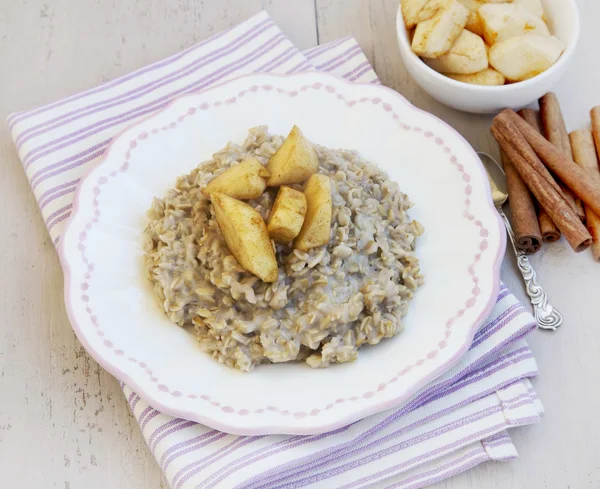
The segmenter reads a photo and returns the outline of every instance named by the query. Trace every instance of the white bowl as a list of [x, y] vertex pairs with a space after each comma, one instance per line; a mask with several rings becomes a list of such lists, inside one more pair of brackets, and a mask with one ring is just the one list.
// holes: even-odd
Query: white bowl
[[[103, 160], [80, 182], [71, 220], [61, 239], [61, 259], [65, 272], [65, 298], [71, 324], [85, 348], [107, 370], [127, 384], [154, 407], [167, 414], [196, 421], [222, 431], [248, 435], [273, 434], [310, 434], [330, 431], [364, 417], [405, 403], [412, 395], [456, 363], [471, 344], [475, 332], [490, 312], [498, 295], [500, 263], [504, 254], [506, 234], [492, 203], [489, 185], [480, 160], [463, 138], [440, 120], [412, 106], [396, 92], [377, 85], [351, 84], [325, 73], [308, 73], [286, 77], [255, 75], [234, 80], [213, 89], [179, 98], [162, 111], [129, 128], [114, 139]], [[405, 321], [405, 331], [373, 348], [361, 349], [358, 361], [316, 371], [302, 363], [262, 365], [250, 375], [225, 367], [200, 350], [193, 334], [171, 323], [158, 307], [142, 268], [143, 231], [147, 223], [146, 212], [155, 196], [163, 196], [179, 175], [186, 174], [230, 141], [243, 142], [250, 127], [265, 123], [273, 133], [284, 134], [296, 123], [312, 141], [332, 147], [354, 149], [389, 173], [416, 204], [409, 215], [423, 224], [426, 232], [418, 241], [417, 252], [426, 283], [417, 291]]]
[[417, 83], [429, 94], [441, 103], [462, 111], [474, 113], [495, 113], [504, 108], [519, 109], [538, 99], [551, 90], [565, 72], [575, 50], [580, 32], [580, 20], [575, 0], [542, 0], [548, 25], [552, 34], [562, 40], [566, 44], [566, 49], [557, 62], [547, 70], [534, 78], [514, 84], [492, 87], [478, 86], [456, 81], [437, 72], [426, 65], [412, 50], [400, 7], [397, 14], [397, 34], [401, 57], [406, 68]]

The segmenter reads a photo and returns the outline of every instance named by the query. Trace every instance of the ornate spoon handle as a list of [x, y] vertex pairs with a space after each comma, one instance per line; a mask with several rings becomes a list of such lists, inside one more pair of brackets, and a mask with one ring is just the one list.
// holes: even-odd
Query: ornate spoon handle
[[508, 219], [501, 207], [497, 205], [497, 209], [505, 224], [512, 246], [517, 258], [517, 264], [525, 282], [527, 294], [529, 295], [534, 311], [534, 315], [540, 329], [555, 331], [560, 327], [563, 321], [563, 317], [561, 313], [548, 302], [548, 298], [546, 292], [538, 282], [536, 273], [530, 263], [526, 254], [516, 248], [514, 234], [512, 228]]

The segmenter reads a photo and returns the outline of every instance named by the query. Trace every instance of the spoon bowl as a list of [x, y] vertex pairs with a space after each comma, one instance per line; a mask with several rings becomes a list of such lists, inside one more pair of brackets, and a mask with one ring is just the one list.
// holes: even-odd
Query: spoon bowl
[[500, 207], [504, 205], [508, 198], [508, 189], [506, 175], [500, 164], [492, 157], [488, 154], [483, 152], [477, 152], [485, 168], [492, 190], [492, 198], [495, 206]]

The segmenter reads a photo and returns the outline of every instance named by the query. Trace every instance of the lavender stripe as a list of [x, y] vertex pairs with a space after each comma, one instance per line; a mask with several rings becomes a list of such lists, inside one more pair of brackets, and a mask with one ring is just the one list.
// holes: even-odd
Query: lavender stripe
[[480, 361], [486, 361], [490, 358], [497, 354], [509, 345], [523, 338], [529, 334], [537, 326], [535, 322], [530, 322], [525, 325], [518, 330], [509, 337], [499, 344], [493, 347], [480, 358]]
[[144, 410], [137, 419], [138, 425], [139, 423], [142, 430], [142, 432], [145, 425], [146, 424], [142, 425], [143, 419], [146, 415], [152, 411], [153, 409], [152, 407], [148, 406], [148, 407], [144, 409]]
[[144, 74], [172, 63], [182, 58], [187, 54], [196, 50], [222, 37], [245, 23], [240, 25], [229, 28], [193, 46], [162, 60], [139, 69], [129, 74], [96, 87], [33, 110], [16, 113], [8, 117], [10, 130], [17, 122], [54, 108], [99, 92], [107, 90]]
[[265, 72], [269, 70], [272, 64], [273, 64], [283, 57], [292, 52], [296, 52], [296, 48], [292, 46], [282, 52], [274, 58], [269, 60], [264, 64], [258, 68], [257, 67], [256, 72]]
[[506, 439], [510, 441], [510, 437], [509, 436], [506, 432], [501, 432], [486, 438], [487, 439], [481, 441], [487, 443], [494, 441], [502, 439]]
[[[348, 425], [333, 431], [317, 435], [309, 436], [294, 436], [269, 446], [266, 446], [252, 453], [245, 455], [239, 459], [232, 461], [223, 468], [220, 473], [215, 473], [201, 483], [203, 485], [209, 484], [215, 477], [219, 478], [208, 487], [213, 487], [227, 476], [239, 469], [256, 461], [261, 460], [275, 454], [279, 454], [285, 451], [314, 441], [318, 441], [337, 434], [345, 432], [358, 422]], [[237, 465], [242, 465], [239, 467], [234, 467]], [[225, 472], [228, 468], [229, 472]]]
[[[152, 453], [156, 456], [156, 449], [159, 443], [164, 439], [170, 435], [178, 432], [184, 429], [195, 426], [197, 424], [192, 421], [187, 421], [182, 424], [173, 427], [165, 431], [156, 437], [152, 447], [149, 442], [148, 445]], [[177, 419], [177, 421], [186, 421], [181, 419]], [[153, 436], [157, 434], [154, 432]], [[164, 428], [166, 425], [163, 425]]]
[[312, 65], [307, 61], [300, 65], [298, 68], [291, 71], [289, 71], [285, 74], [290, 74], [294, 73], [307, 71], [311, 71], [312, 67]]
[[521, 400], [525, 399], [529, 405], [533, 402], [528, 392], [519, 395], [512, 399], [504, 401], [501, 401], [503, 405], [506, 405], [509, 409], [513, 408], [512, 404], [518, 402], [523, 401]]
[[212, 430], [201, 435], [173, 446], [163, 453], [159, 464], [161, 467], [164, 473], [171, 464], [180, 457], [189, 453], [195, 452], [196, 450], [228, 436], [227, 433]]
[[329, 43], [318, 45], [303, 51], [303, 53], [309, 60], [317, 56], [322, 52], [326, 51], [344, 42], [350, 38], [348, 37], [333, 41]]
[[170, 418], [170, 420], [156, 428], [149, 437], [147, 443], [150, 449], [153, 450], [154, 441], [161, 433], [170, 428], [176, 425], [181, 424], [185, 422], [185, 420], [177, 418]]
[[[499, 313], [495, 315], [492, 313], [488, 318], [484, 324], [479, 328], [474, 336], [474, 338], [480, 337], [482, 333], [491, 327], [497, 322], [499, 318], [503, 317], [506, 313], [508, 309], [514, 310], [514, 307], [519, 304], [517, 301], [511, 301], [513, 302], [502, 306]], [[499, 297], [496, 302], [494, 309], [500, 304], [502, 299]], [[489, 317], [493, 317], [492, 321]]]
[[40, 201], [39, 206], [40, 210], [43, 210], [45, 206], [46, 206], [53, 201], [63, 196], [68, 194], [73, 193], [76, 191], [76, 187], [72, 187], [64, 190], [60, 192], [54, 194], [47, 199]]
[[494, 318], [494, 320], [486, 324], [477, 331], [474, 337], [473, 342], [469, 349], [473, 349], [477, 346], [475, 342], [484, 336], [488, 331], [492, 330], [496, 331], [498, 329], [495, 329], [501, 322], [504, 319], [513, 312], [523, 307], [519, 304], [515, 303], [504, 310]]
[[58, 236], [54, 239], [53, 244], [55, 248], [56, 248], [60, 239], [60, 236]]
[[370, 64], [368, 60], [365, 60], [365, 61], [361, 63], [356, 67], [350, 71], [342, 75], [342, 78], [347, 78], [357, 71], [358, 70], [366, 66], [369, 66], [370, 68]]
[[515, 360], [513, 357], [523, 352], [516, 350], [496, 359], [479, 369], [476, 369], [466, 375], [459, 378], [455, 378], [454, 382], [441, 388], [434, 386], [424, 392], [416, 398], [406, 404], [406, 408], [411, 411], [429, 403], [436, 401], [456, 392], [466, 386], [471, 385], [484, 377], [487, 377], [507, 366], [514, 364]]
[[537, 393], [533, 387], [532, 385], [528, 387], [527, 391], [533, 395], [537, 398]]
[[[99, 121], [37, 148], [32, 151], [23, 160], [32, 162], [42, 157], [69, 146], [94, 134], [118, 124], [126, 122], [144, 115], [152, 113], [170, 103], [171, 99], [177, 95], [197, 91], [218, 81], [253, 62], [265, 55], [276, 46], [287, 39], [281, 33], [274, 36], [245, 57], [228, 64], [205, 77], [147, 104], [138, 107], [126, 113]], [[32, 154], [38, 151], [58, 142], [63, 143], [51, 148], [42, 153]], [[77, 135], [81, 136], [70, 140], [63, 141]], [[85, 134], [81, 134], [85, 131], [89, 131]]]
[[15, 118], [21, 114], [23, 113], [21, 112], [14, 112], [10, 114], [9, 114], [6, 120], [6, 121], [9, 126], [9, 128], [11, 127], [10, 125]]
[[39, 200], [43, 199], [47, 196], [57, 191], [67, 187], [75, 186], [79, 183], [80, 179], [76, 179], [69, 182], [59, 185], [48, 190], [42, 194], [40, 195]]
[[500, 439], [491, 441], [487, 441], [483, 440], [482, 443], [484, 447], [490, 447], [495, 448], [503, 446], [507, 444], [512, 444], [510, 439], [508, 436], [504, 436], [506, 437]]
[[[513, 402], [505, 404], [506, 403], [502, 402], [503, 408], [511, 410], [514, 410], [526, 405], [532, 405], [532, 403], [530, 399], [524, 399], [518, 402]], [[540, 414], [530, 417], [539, 420], [540, 418]], [[507, 424], [512, 424], [513, 422], [512, 421], [507, 419]]]
[[[51, 130], [76, 120], [136, 99], [174, 81], [178, 80], [236, 51], [242, 46], [272, 28], [277, 28], [269, 18], [255, 26], [228, 44], [212, 51], [204, 55], [185, 66], [164, 76], [151, 81], [123, 94], [110, 98], [79, 108], [50, 120], [44, 122], [23, 131], [15, 141], [18, 150], [26, 142], [33, 137], [46, 133]], [[36, 129], [45, 129], [40, 132]]]
[[303, 49], [302, 53], [304, 56], [308, 58], [313, 52], [315, 52], [323, 47], [322, 45], [318, 45], [304, 50]]
[[506, 446], [504, 445], [512, 444], [510, 440], [508, 439], [502, 439], [493, 442], [485, 443], [485, 447], [498, 448]]
[[288, 61], [293, 58], [296, 54], [295, 52], [292, 52], [284, 58], [282, 59], [278, 62], [268, 68], [269, 71], [274, 70]]
[[292, 73], [305, 66], [310, 66], [310, 64], [308, 61], [304, 60], [299, 63], [295, 65], [292, 69], [288, 70], [285, 74], [287, 75]]
[[[40, 184], [49, 179], [55, 176], [61, 175], [64, 172], [81, 166], [102, 156], [105, 150], [101, 150], [84, 158], [79, 160], [74, 163], [68, 165], [64, 165], [53, 171], [49, 172], [45, 170], [52, 168], [48, 167], [42, 171], [40, 171], [40, 175], [35, 179], [31, 178], [30, 185], [34, 191]], [[60, 166], [57, 164], [51, 166], [53, 167]], [[60, 162], [61, 165], [64, 162]]]
[[528, 416], [519, 418], [512, 420], [507, 420], [507, 424], [511, 427], [522, 426], [524, 425], [537, 423], [540, 421], [541, 417], [540, 415], [530, 415], [532, 416]]
[[456, 386], [458, 382], [464, 379], [476, 374], [501, 361], [504, 357], [497, 358], [487, 363], [489, 358], [509, 345], [521, 338], [524, 334], [517, 334], [516, 337], [512, 337], [497, 345], [492, 351], [487, 353], [471, 364], [462, 369], [462, 370], [452, 377], [443, 381], [436, 383], [423, 392], [407, 404], [407, 406], [416, 405], [421, 405], [429, 399], [436, 396], [440, 392]]
[[68, 211], [68, 212], [61, 216], [57, 218], [48, 225], [48, 232], [50, 232], [56, 225], [65, 220], [71, 215], [71, 211]]
[[[459, 474], [476, 466], [485, 461], [489, 461], [489, 457], [479, 451], [474, 451], [469, 454], [458, 459], [446, 465], [428, 472], [424, 474], [420, 474], [399, 483], [387, 486], [383, 489], [395, 489], [399, 488], [408, 489], [419, 489]], [[407, 483], [413, 482], [413, 480], [418, 481], [412, 485], [406, 486]], [[422, 480], [424, 476], [428, 476], [426, 480]]]
[[[467, 381], [461, 381], [456, 387], [452, 387], [451, 391], [456, 391], [463, 387], [473, 384], [508, 367], [524, 360], [534, 358], [533, 353], [529, 351], [517, 357], [512, 358], [506, 362], [499, 364], [495, 365], [494, 368], [488, 370], [478, 375], [474, 375], [469, 377]], [[430, 401], [436, 400], [435, 398]]]
[[345, 39], [344, 39], [325, 45], [323, 50], [315, 55], [314, 54], [310, 56], [311, 62], [317, 70], [320, 70], [320, 66], [316, 64], [321, 60], [315, 58], [324, 58], [325, 62], [332, 60], [331, 56], [336, 53], [329, 53], [336, 49], [345, 48], [342, 46], [350, 41], [348, 50], [357, 46], [357, 42], [353, 42], [351, 37]]
[[136, 394], [134, 393], [136, 392], [132, 392], [129, 397], [127, 401], [131, 408], [131, 403]]
[[505, 298], [507, 296], [511, 294], [511, 292], [507, 289], [503, 291], [499, 294], [497, 301], [498, 302]]
[[71, 209], [73, 204], [69, 204], [57, 210], [48, 216], [48, 217], [45, 222], [47, 226], [51, 220], [57, 216]]
[[177, 460], [181, 456], [194, 452], [227, 436], [227, 433], [216, 432], [216, 434], [212, 432], [212, 438], [203, 441], [174, 454], [167, 458], [163, 466], [161, 463], [161, 466], [164, 473], [173, 461]]
[[[360, 49], [355, 53], [353, 55], [341, 60], [337, 63], [336, 64], [331, 66], [324, 70], [326, 72], [332, 72], [341, 66], [348, 64], [353, 59], [357, 57], [363, 56], [363, 54], [361, 50]], [[371, 70], [370, 64], [367, 68], [367, 70]]]
[[136, 395], [136, 396], [133, 401], [131, 405], [131, 408], [132, 412], [134, 411], [136, 407], [138, 402], [139, 402], [141, 398], [140, 397]]
[[[463, 380], [440, 393], [432, 395], [421, 402], [410, 406], [410, 410], [412, 411], [422, 406], [439, 400], [462, 389], [467, 386], [472, 385], [487, 377], [503, 370], [508, 367], [528, 358], [533, 358], [533, 353], [529, 353], [516, 358], [511, 358], [502, 363], [494, 363], [494, 368], [490, 369], [486, 366], [486, 370], [477, 375], [472, 375]], [[479, 398], [483, 397], [483, 393], [479, 393]], [[486, 396], [490, 391], [485, 391]]]
[[259, 440], [265, 436], [260, 436], [258, 437], [238, 437], [231, 443], [208, 456], [200, 459], [185, 466], [176, 474], [171, 482], [173, 489], [178, 489], [191, 477], [198, 473], [202, 469], [223, 458], [223, 457], [241, 447]]
[[[431, 396], [418, 403], [407, 406], [406, 413], [411, 412], [421, 407], [455, 393], [465, 387], [472, 385], [482, 379], [490, 376], [510, 366], [512, 366], [528, 358], [534, 357], [531, 352], [516, 358], [511, 358], [507, 357], [506, 360], [501, 363], [494, 364], [494, 368], [489, 370], [483, 371], [478, 375], [471, 375], [467, 381], [461, 380], [459, 384], [455, 385], [439, 394]], [[521, 374], [520, 376], [513, 377], [494, 385], [494, 386], [479, 392], [476, 396], [469, 397], [469, 402], [473, 402], [509, 385], [511, 385], [524, 378]], [[452, 407], [455, 409], [467, 405], [462, 401]], [[447, 407], [443, 412], [450, 412]], [[431, 421], [425, 418], [426, 422]]]
[[177, 443], [169, 448], [163, 453], [159, 462], [159, 465], [163, 465], [165, 458], [174, 452], [180, 449], [202, 440], [219, 432], [215, 430], [210, 430], [195, 437], [179, 443]]
[[[391, 446], [371, 453], [361, 458], [315, 474], [275, 486], [273, 483], [284, 482], [276, 479], [268, 480], [268, 485], [257, 486], [257, 489], [291, 489], [314, 483], [360, 467], [374, 461], [394, 454], [406, 448], [452, 431], [460, 429], [467, 425], [502, 411], [501, 406], [492, 406], [427, 432]], [[430, 452], [426, 452], [409, 460], [387, 468], [378, 474], [381, 475], [396, 471], [412, 464], [425, 460], [433, 455], [438, 456], [450, 449], [456, 449], [468, 442], [485, 437], [501, 428], [507, 427], [503, 422], [492, 427], [487, 428]], [[373, 481], [371, 475], [346, 485], [339, 489], [349, 489], [367, 480]], [[391, 434], [382, 439], [374, 441], [361, 449], [375, 448], [386, 438], [391, 439], [397, 434]], [[325, 461], [309, 469], [314, 470], [323, 465], [330, 465], [338, 460], [334, 459]], [[308, 470], [304, 470], [289, 476], [294, 477], [300, 476]], [[343, 459], [354, 454], [350, 451], [338, 459]]]
[[[88, 148], [65, 159], [59, 162], [46, 167], [42, 168], [35, 173], [30, 177], [30, 180], [36, 177], [40, 174], [58, 166], [62, 164], [71, 162], [95, 152], [99, 149], [103, 152], [106, 147], [110, 142], [112, 138], [109, 138]], [[29, 169], [29, 164], [24, 165], [25, 170]]]
[[472, 343], [472, 348], [476, 348], [486, 340], [491, 337], [501, 329], [503, 328], [505, 324], [510, 323], [518, 317], [526, 312], [524, 308], [521, 304], [516, 304], [506, 309], [510, 311], [506, 316], [505, 314], [503, 320], [488, 328]]
[[316, 66], [316, 69], [320, 71], [331, 71], [329, 67], [340, 60], [343, 62], [353, 56], [357, 54], [356, 53], [361, 51], [359, 45], [352, 45], [349, 49], [330, 59], [320, 65]]
[[312, 59], [338, 46], [351, 39], [351, 37], [347, 37], [329, 43], [324, 45], [317, 46], [308, 50], [304, 51], [305, 56], [309, 59]]
[[[207, 460], [210, 461], [215, 455], [214, 451], [213, 453], [203, 457], [181, 468], [174, 476], [172, 480], [169, 480], [169, 483], [172, 489], [177, 489], [177, 485], [186, 472], [191, 469], [190, 465], [196, 464], [200, 464]], [[224, 447], [219, 450], [220, 451], [227, 449], [240, 444], [242, 439], [247, 439], [244, 437], [239, 437], [233, 441], [229, 443]]]
[[354, 81], [358, 79], [362, 76], [366, 74], [367, 72], [371, 71], [371, 67], [370, 65], [364, 69], [359, 73], [355, 75], [348, 80], [353, 81]]
[[156, 416], [161, 414], [159, 411], [155, 410], [153, 410], [144, 420], [142, 424], [141, 422], [141, 429], [143, 432], [145, 428], [150, 421]]
[[[478, 448], [472, 450], [466, 454], [440, 467], [436, 467], [436, 468], [426, 472], [417, 474], [409, 478], [404, 479], [386, 487], [385, 489], [389, 489], [403, 487], [409, 487], [405, 484], [412, 484], [418, 481], [421, 485], [423, 479], [430, 477], [449, 470], [458, 465], [462, 465], [466, 462], [471, 462], [476, 456], [477, 460], [483, 457], [482, 461], [489, 460], [489, 459], [479, 446]], [[419, 486], [409, 486], [412, 487], [421, 487]]]

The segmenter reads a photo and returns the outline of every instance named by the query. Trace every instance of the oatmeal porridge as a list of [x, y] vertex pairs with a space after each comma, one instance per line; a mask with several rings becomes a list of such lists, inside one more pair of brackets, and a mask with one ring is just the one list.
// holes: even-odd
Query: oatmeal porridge
[[[266, 282], [244, 269], [230, 251], [219, 227], [211, 200], [202, 191], [214, 178], [250, 157], [265, 166], [284, 141], [283, 137], [269, 134], [266, 126], [251, 129], [244, 145], [229, 144], [186, 176], [180, 177], [164, 198], [155, 198], [148, 213], [149, 223], [145, 232], [145, 263], [147, 274], [162, 308], [171, 321], [181, 326], [193, 327], [202, 349], [224, 364], [247, 372], [260, 364], [303, 360], [313, 368], [355, 360], [362, 345], [373, 345], [400, 332], [413, 294], [423, 281], [414, 251], [416, 238], [424, 231], [419, 223], [410, 219], [407, 213], [412, 204], [385, 173], [352, 151], [329, 149], [315, 144], [319, 173], [328, 176], [331, 183], [331, 224], [328, 244], [303, 251], [286, 244], [272, 244], [278, 266], [274, 281]], [[269, 186], [259, 197], [245, 201], [267, 221], [278, 190]], [[302, 193], [304, 185], [296, 183], [289, 187]]]

